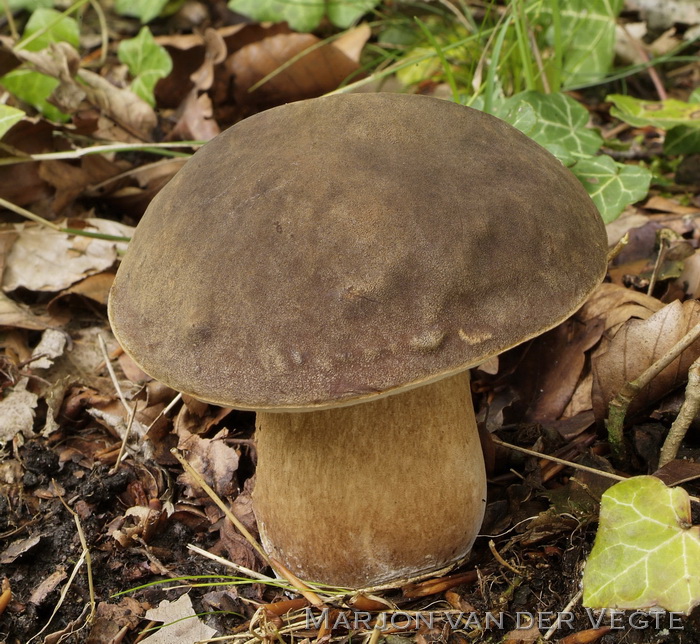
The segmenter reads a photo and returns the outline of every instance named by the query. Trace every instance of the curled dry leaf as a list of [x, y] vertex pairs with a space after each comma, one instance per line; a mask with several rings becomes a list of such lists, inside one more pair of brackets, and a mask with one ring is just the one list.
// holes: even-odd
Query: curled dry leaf
[[[636, 379], [652, 364], [668, 352], [689, 330], [700, 322], [700, 302], [692, 299], [682, 303], [677, 301], [667, 305], [645, 320], [629, 320], [616, 333], [607, 347], [602, 347], [593, 355], [592, 364], [594, 378], [593, 389], [593, 406], [596, 418], [600, 420], [606, 417], [608, 404], [626, 383]], [[632, 416], [677, 387], [687, 379], [688, 368], [700, 355], [700, 342], [695, 342], [656, 377], [649, 386], [641, 390], [629, 407], [628, 416]]]
[[59, 80], [59, 85], [49, 100], [60, 109], [69, 113], [76, 112], [84, 99], [99, 108], [107, 115], [127, 131], [148, 141], [150, 131], [157, 125], [157, 118], [153, 109], [143, 100], [129, 90], [117, 87], [95, 72], [80, 68], [80, 57], [77, 51], [67, 42], [56, 42], [37, 52], [20, 50], [16, 53], [21, 59], [29, 63], [38, 71]]
[[[234, 495], [236, 491], [236, 471], [238, 467], [238, 452], [223, 442], [224, 430], [211, 439], [205, 438], [192, 434], [183, 429], [180, 433], [178, 448], [185, 451], [189, 462], [195, 470], [214, 491], [221, 497], [229, 497]], [[192, 489], [190, 496], [202, 496], [203, 492], [192, 478], [185, 472], [178, 479]]]
[[[270, 105], [316, 97], [335, 89], [352, 74], [359, 70], [359, 62], [351, 57], [357, 55], [357, 40], [347, 41], [346, 51], [334, 44], [320, 44], [321, 40], [310, 34], [295, 34], [275, 35], [241, 48], [228, 59], [227, 67], [234, 76], [234, 92], [237, 103], [244, 105]], [[254, 85], [292, 59], [296, 59], [253, 92], [249, 91]], [[366, 40], [369, 36], [369, 28], [365, 25], [353, 30]]]
[[632, 318], [646, 319], [663, 307], [663, 303], [648, 295], [614, 284], [604, 283], [597, 288], [576, 315], [585, 322], [595, 318], [603, 319], [606, 333], [614, 334], [620, 326]]

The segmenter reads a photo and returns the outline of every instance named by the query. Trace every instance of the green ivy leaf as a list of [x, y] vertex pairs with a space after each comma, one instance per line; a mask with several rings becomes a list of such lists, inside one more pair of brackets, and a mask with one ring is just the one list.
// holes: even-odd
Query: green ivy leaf
[[365, 13], [379, 4], [379, 0], [230, 0], [228, 6], [231, 10], [247, 16], [256, 21], [271, 21], [275, 22], [286, 21], [292, 29], [302, 32], [310, 32], [318, 26], [326, 13], [333, 24], [342, 28], [347, 28]]
[[9, 92], [22, 101], [32, 106], [49, 120], [56, 122], [66, 122], [70, 117], [51, 104], [47, 100], [59, 84], [59, 80], [25, 68], [20, 68], [12, 71], [0, 78], [0, 84]]
[[114, 6], [117, 13], [124, 15], [138, 18], [143, 23], [147, 23], [161, 15], [166, 7], [168, 0], [115, 0]]
[[598, 208], [605, 223], [610, 223], [617, 217], [628, 204], [638, 201], [645, 197], [648, 192], [652, 174], [646, 169], [635, 165], [617, 163], [609, 156], [602, 155], [579, 160], [571, 169], [584, 186]]
[[9, 0], [9, 9], [14, 12], [16, 11], [25, 10], [32, 12], [36, 11], [39, 8], [51, 8], [53, 5], [53, 0]]
[[26, 24], [20, 44], [35, 33], [42, 32], [25, 46], [27, 51], [40, 51], [55, 42], [66, 42], [77, 48], [80, 44], [80, 35], [78, 23], [75, 19], [69, 16], [64, 16], [59, 12], [53, 9], [39, 8], [32, 13]]
[[565, 85], [570, 86], [593, 84], [603, 79], [612, 65], [614, 52], [616, 19], [624, 4], [624, 0], [560, 0], [559, 5], [563, 42], [561, 46], [563, 51], [563, 67], [562, 72]]
[[597, 131], [587, 127], [589, 115], [586, 109], [575, 100], [563, 94], [544, 94], [533, 91], [527, 91], [515, 95], [505, 101], [505, 109], [516, 114], [520, 104], [525, 103], [531, 107], [536, 117], [529, 130], [519, 128], [526, 134], [559, 157], [565, 149], [562, 161], [569, 166], [575, 158], [584, 158], [595, 154], [602, 145], [603, 139]]
[[700, 153], [700, 128], [689, 126], [677, 126], [668, 130], [664, 142], [664, 152], [669, 155], [689, 154]]
[[378, 4], [379, 0], [328, 0], [327, 13], [329, 20], [336, 26], [343, 29], [348, 28], [354, 24], [365, 14], [372, 10]]
[[639, 476], [620, 482], [608, 489], [601, 499], [600, 521], [595, 543], [584, 572], [583, 581], [583, 605], [592, 608], [644, 609], [658, 606], [669, 611], [689, 613], [700, 601], [700, 526], [691, 526], [690, 502], [687, 494], [682, 488], [668, 488], [658, 479], [652, 476]]
[[25, 117], [25, 113], [18, 109], [5, 105], [0, 105], [0, 139], [11, 129], [11, 127]]
[[168, 75], [172, 70], [172, 61], [169, 54], [162, 46], [158, 45], [148, 27], [142, 27], [137, 36], [131, 39], [121, 41], [118, 48], [118, 57], [121, 62], [127, 65], [130, 73], [134, 78], [131, 87], [132, 91], [152, 106], [155, 106], [154, 89], [158, 80]]
[[612, 115], [636, 127], [652, 126], [667, 129], [681, 125], [700, 128], [700, 106], [696, 103], [688, 103], [674, 99], [669, 99], [662, 101], [646, 101], [623, 95], [614, 94], [609, 96], [605, 99], [611, 101], [615, 104], [610, 111]]

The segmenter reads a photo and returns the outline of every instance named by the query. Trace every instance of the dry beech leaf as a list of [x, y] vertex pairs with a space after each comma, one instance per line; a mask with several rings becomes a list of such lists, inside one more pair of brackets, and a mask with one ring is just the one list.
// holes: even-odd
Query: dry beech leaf
[[537, 395], [527, 415], [529, 420], [541, 423], [551, 422], [560, 418], [573, 396], [584, 369], [587, 352], [599, 341], [604, 329], [602, 319], [594, 318], [583, 324], [575, 317], [560, 325], [536, 341], [534, 353], [542, 366], [537, 385]]
[[18, 236], [7, 257], [7, 266], [3, 274], [2, 287], [6, 292], [22, 287], [32, 291], [61, 291], [89, 275], [103, 271], [109, 268], [115, 263], [117, 256], [115, 243], [101, 240], [70, 235], [47, 228], [29, 225], [18, 231]]
[[[593, 390], [593, 407], [597, 419], [602, 419], [606, 416], [609, 403], [625, 384], [637, 378], [652, 364], [664, 355], [693, 327], [700, 322], [700, 302], [692, 299], [682, 303], [676, 301], [665, 306], [646, 320], [630, 320], [621, 327], [610, 341], [609, 345], [598, 349], [591, 360], [594, 377]], [[630, 406], [628, 413], [630, 417], [659, 399], [686, 381], [689, 367], [700, 355], [700, 341], [693, 344], [665, 369], [645, 388], [640, 391]]]
[[603, 283], [595, 290], [577, 314], [578, 318], [585, 321], [595, 318], [603, 318], [605, 331], [614, 333], [617, 327], [632, 318], [646, 319], [663, 307], [663, 303], [648, 295], [615, 284]]
[[[234, 76], [234, 92], [237, 103], [244, 105], [263, 105], [276, 104], [316, 97], [335, 89], [349, 76], [359, 69], [359, 63], [333, 44], [319, 45], [320, 39], [310, 34], [295, 34], [272, 36], [242, 48], [228, 58], [227, 67]], [[291, 59], [300, 56], [297, 60], [274, 76], [253, 92], [249, 92], [251, 87]], [[348, 43], [348, 51], [355, 52], [358, 45]], [[368, 34], [362, 27], [358, 27], [363, 35]]]

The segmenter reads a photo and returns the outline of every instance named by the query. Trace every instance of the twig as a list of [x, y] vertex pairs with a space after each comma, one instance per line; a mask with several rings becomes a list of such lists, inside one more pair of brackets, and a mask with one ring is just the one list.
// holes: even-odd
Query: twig
[[607, 423], [608, 439], [615, 457], [620, 458], [624, 456], [623, 428], [627, 409], [637, 394], [645, 387], [662, 371], [667, 367], [684, 351], [700, 337], [700, 323], [693, 328], [663, 356], [649, 367], [636, 379], [626, 384], [610, 403]]
[[659, 245], [659, 249], [647, 290], [647, 295], [651, 296], [655, 287], [662, 264], [670, 247], [671, 240], [669, 235], [670, 231], [667, 229], [663, 229], [658, 233]]
[[560, 626], [561, 620], [562, 615], [569, 613], [576, 604], [577, 604], [581, 597], [584, 589], [579, 589], [565, 607], [562, 611], [558, 612], [557, 618], [552, 626], [548, 630], [543, 637], [544, 641], [548, 641]]
[[[506, 443], [492, 436], [491, 439], [495, 444], [539, 458], [548, 460], [565, 465], [574, 469], [585, 471], [618, 481], [628, 480], [627, 478], [613, 473], [568, 461], [549, 455], [525, 448]], [[693, 502], [700, 503], [700, 498], [688, 494], [688, 498]]]
[[622, 237], [616, 244], [608, 253], [607, 259], [608, 263], [615, 259], [620, 253], [629, 243], [629, 231], [622, 236]]
[[676, 458], [679, 447], [685, 436], [689, 427], [700, 411], [700, 357], [690, 367], [688, 373], [688, 381], [685, 392], [685, 399], [677, 416], [672, 425], [661, 449], [659, 461], [659, 468]]
[[119, 469], [133, 425], [137, 408], [137, 404], [135, 402], [130, 411], [127, 424], [116, 461], [109, 473], [110, 476], [116, 474]]
[[505, 560], [500, 554], [496, 548], [494, 540], [489, 540], [488, 545], [491, 552], [494, 557], [500, 564], [513, 572], [518, 575], [522, 575], [523, 571], [517, 568]]
[[100, 348], [103, 355], [104, 363], [107, 369], [116, 392], [125, 410], [129, 413], [131, 412], [131, 408], [126, 399], [123, 393], [110, 360], [105, 340], [102, 333], [98, 333], [98, 340]]
[[495, 444], [542, 459], [549, 460], [556, 463], [579, 470], [588, 472], [619, 481], [625, 480], [627, 478], [613, 473], [583, 465], [539, 452], [504, 442], [499, 439], [492, 436], [491, 439]]
[[239, 573], [257, 580], [269, 583], [279, 583], [279, 581], [269, 576], [259, 573], [241, 565], [209, 552], [192, 544], [188, 544], [187, 549], [232, 569]]

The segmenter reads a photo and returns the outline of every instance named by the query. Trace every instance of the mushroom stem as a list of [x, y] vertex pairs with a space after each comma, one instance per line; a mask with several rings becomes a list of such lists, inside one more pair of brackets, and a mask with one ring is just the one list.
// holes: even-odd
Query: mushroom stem
[[258, 460], [254, 504], [264, 548], [302, 579], [350, 588], [365, 587], [429, 573], [467, 556], [483, 519], [486, 491], [484, 464], [470, 394], [467, 370], [437, 382], [370, 402], [344, 407], [304, 413], [257, 412]]

